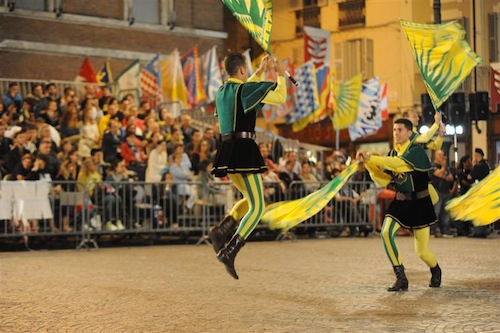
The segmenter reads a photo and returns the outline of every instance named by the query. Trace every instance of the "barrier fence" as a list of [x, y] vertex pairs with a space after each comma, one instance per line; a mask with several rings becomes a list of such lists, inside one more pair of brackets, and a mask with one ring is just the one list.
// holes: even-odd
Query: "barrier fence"
[[[77, 248], [92, 246], [97, 247], [97, 239], [103, 235], [122, 234], [154, 233], [184, 236], [189, 235], [199, 236], [199, 243], [206, 241], [209, 228], [219, 222], [229, 211], [236, 202], [241, 199], [241, 195], [230, 182], [217, 181], [206, 183], [197, 181], [168, 183], [126, 182], [108, 182], [92, 183], [85, 185], [77, 182], [41, 181], [0, 181], [0, 239], [19, 237], [24, 237], [27, 242], [28, 237], [51, 236], [67, 237], [74, 240]], [[366, 235], [373, 230], [377, 214], [376, 197], [377, 190], [372, 182], [348, 182], [336, 197], [320, 212], [295, 228], [309, 233], [322, 231], [337, 237], [347, 226], [352, 235], [361, 233]], [[323, 185], [323, 183], [293, 182], [284, 192], [278, 183], [264, 182], [266, 204], [283, 200], [292, 200], [306, 195]], [[267, 225], [259, 224], [258, 229], [267, 230]]]

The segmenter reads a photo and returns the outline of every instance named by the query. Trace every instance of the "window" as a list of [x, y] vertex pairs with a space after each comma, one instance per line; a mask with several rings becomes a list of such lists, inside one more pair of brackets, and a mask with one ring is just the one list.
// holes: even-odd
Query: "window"
[[35, 11], [46, 11], [48, 6], [48, 5], [47, 1], [43, 0], [16, 0], [15, 3], [15, 8], [18, 9], [23, 9]]
[[295, 12], [296, 20], [296, 35], [301, 35], [303, 32], [303, 27], [306, 26], [318, 28], [321, 28], [321, 24], [320, 7], [309, 7]]
[[339, 27], [342, 28], [357, 26], [365, 26], [365, 0], [349, 0], [345, 2], [339, 3]]
[[363, 79], [368, 79], [374, 76], [373, 40], [364, 38], [360, 39], [348, 40], [341, 43], [334, 43], [334, 59], [337, 77], [340, 80], [346, 80], [362, 72]]
[[160, 0], [136, 0], [132, 2], [132, 15], [134, 18], [135, 22], [154, 24], [161, 24], [160, 15], [161, 11], [160, 4]]

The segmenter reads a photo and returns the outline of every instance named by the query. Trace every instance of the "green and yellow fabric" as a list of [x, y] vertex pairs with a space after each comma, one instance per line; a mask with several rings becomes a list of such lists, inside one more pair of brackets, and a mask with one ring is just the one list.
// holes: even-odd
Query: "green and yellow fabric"
[[410, 44], [415, 59], [421, 73], [428, 92], [432, 102], [436, 110], [447, 100], [466, 78], [475, 66], [481, 63], [482, 59], [473, 51], [465, 39], [465, 31], [459, 23], [455, 21], [442, 24], [422, 24], [400, 19], [400, 23]]

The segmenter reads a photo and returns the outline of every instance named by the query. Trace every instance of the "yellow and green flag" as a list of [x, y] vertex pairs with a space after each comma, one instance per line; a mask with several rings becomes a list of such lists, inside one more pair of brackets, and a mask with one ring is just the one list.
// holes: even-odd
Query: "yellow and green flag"
[[493, 171], [479, 183], [472, 187], [463, 195], [447, 202], [446, 209], [455, 220], [466, 221], [471, 221], [476, 226], [482, 226], [490, 224], [500, 220], [500, 185], [500, 167], [498, 167]]
[[420, 24], [400, 19], [400, 22], [409, 42], [414, 56], [435, 109], [437, 110], [453, 93], [466, 78], [474, 67], [483, 61], [471, 48], [465, 39], [465, 31], [459, 23], [455, 21], [443, 24]]
[[347, 167], [344, 171], [320, 189], [302, 198], [291, 201], [277, 202], [266, 207], [266, 210], [260, 222], [268, 223], [270, 229], [279, 229], [286, 231], [290, 229], [313, 216], [323, 209], [348, 180], [358, 169], [358, 162]]
[[222, 1], [232, 13], [235, 17], [245, 28], [262, 48], [265, 52], [270, 53], [270, 40], [272, 25], [272, 0], [222, 0]]
[[359, 74], [346, 81], [339, 84], [334, 81], [332, 90], [333, 96], [333, 112], [332, 122], [335, 130], [339, 130], [347, 128], [357, 120], [358, 108], [362, 85], [362, 75]]

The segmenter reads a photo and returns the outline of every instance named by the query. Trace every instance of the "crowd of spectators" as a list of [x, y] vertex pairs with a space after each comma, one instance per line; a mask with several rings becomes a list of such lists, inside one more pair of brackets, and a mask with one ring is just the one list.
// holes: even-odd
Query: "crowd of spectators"
[[[88, 85], [80, 92], [68, 86], [59, 97], [55, 84], [34, 84], [30, 93], [22, 97], [17, 83], [11, 83], [0, 105], [0, 173], [3, 180], [35, 180], [44, 179], [78, 182], [80, 190], [85, 188], [92, 194], [96, 184], [106, 180], [116, 182], [131, 178], [150, 183], [158, 183], [167, 179], [179, 184], [176, 188], [176, 195], [183, 200], [180, 209], [192, 209], [196, 198], [190, 198], [190, 187], [184, 183], [194, 180], [215, 181], [209, 170], [219, 142], [218, 126], [199, 128], [194, 127], [190, 115], [186, 114], [176, 117], [166, 107], [152, 108], [148, 101], [136, 101], [133, 94], [129, 94], [118, 100], [106, 86], [98, 89], [93, 85]], [[270, 143], [261, 143], [260, 148], [269, 168], [263, 176], [266, 183], [266, 201], [271, 202], [301, 197], [319, 188], [322, 181], [332, 179], [336, 172], [344, 169], [349, 157], [345, 151], [337, 151], [323, 160], [313, 160], [301, 150], [284, 149], [284, 154], [273, 159], [270, 152], [273, 148]], [[109, 211], [106, 228], [110, 230], [124, 229], [122, 222], [113, 209]], [[105, 206], [120, 206], [123, 202], [108, 202], [117, 196], [104, 196], [101, 200]], [[218, 192], [212, 187], [205, 190]]]

